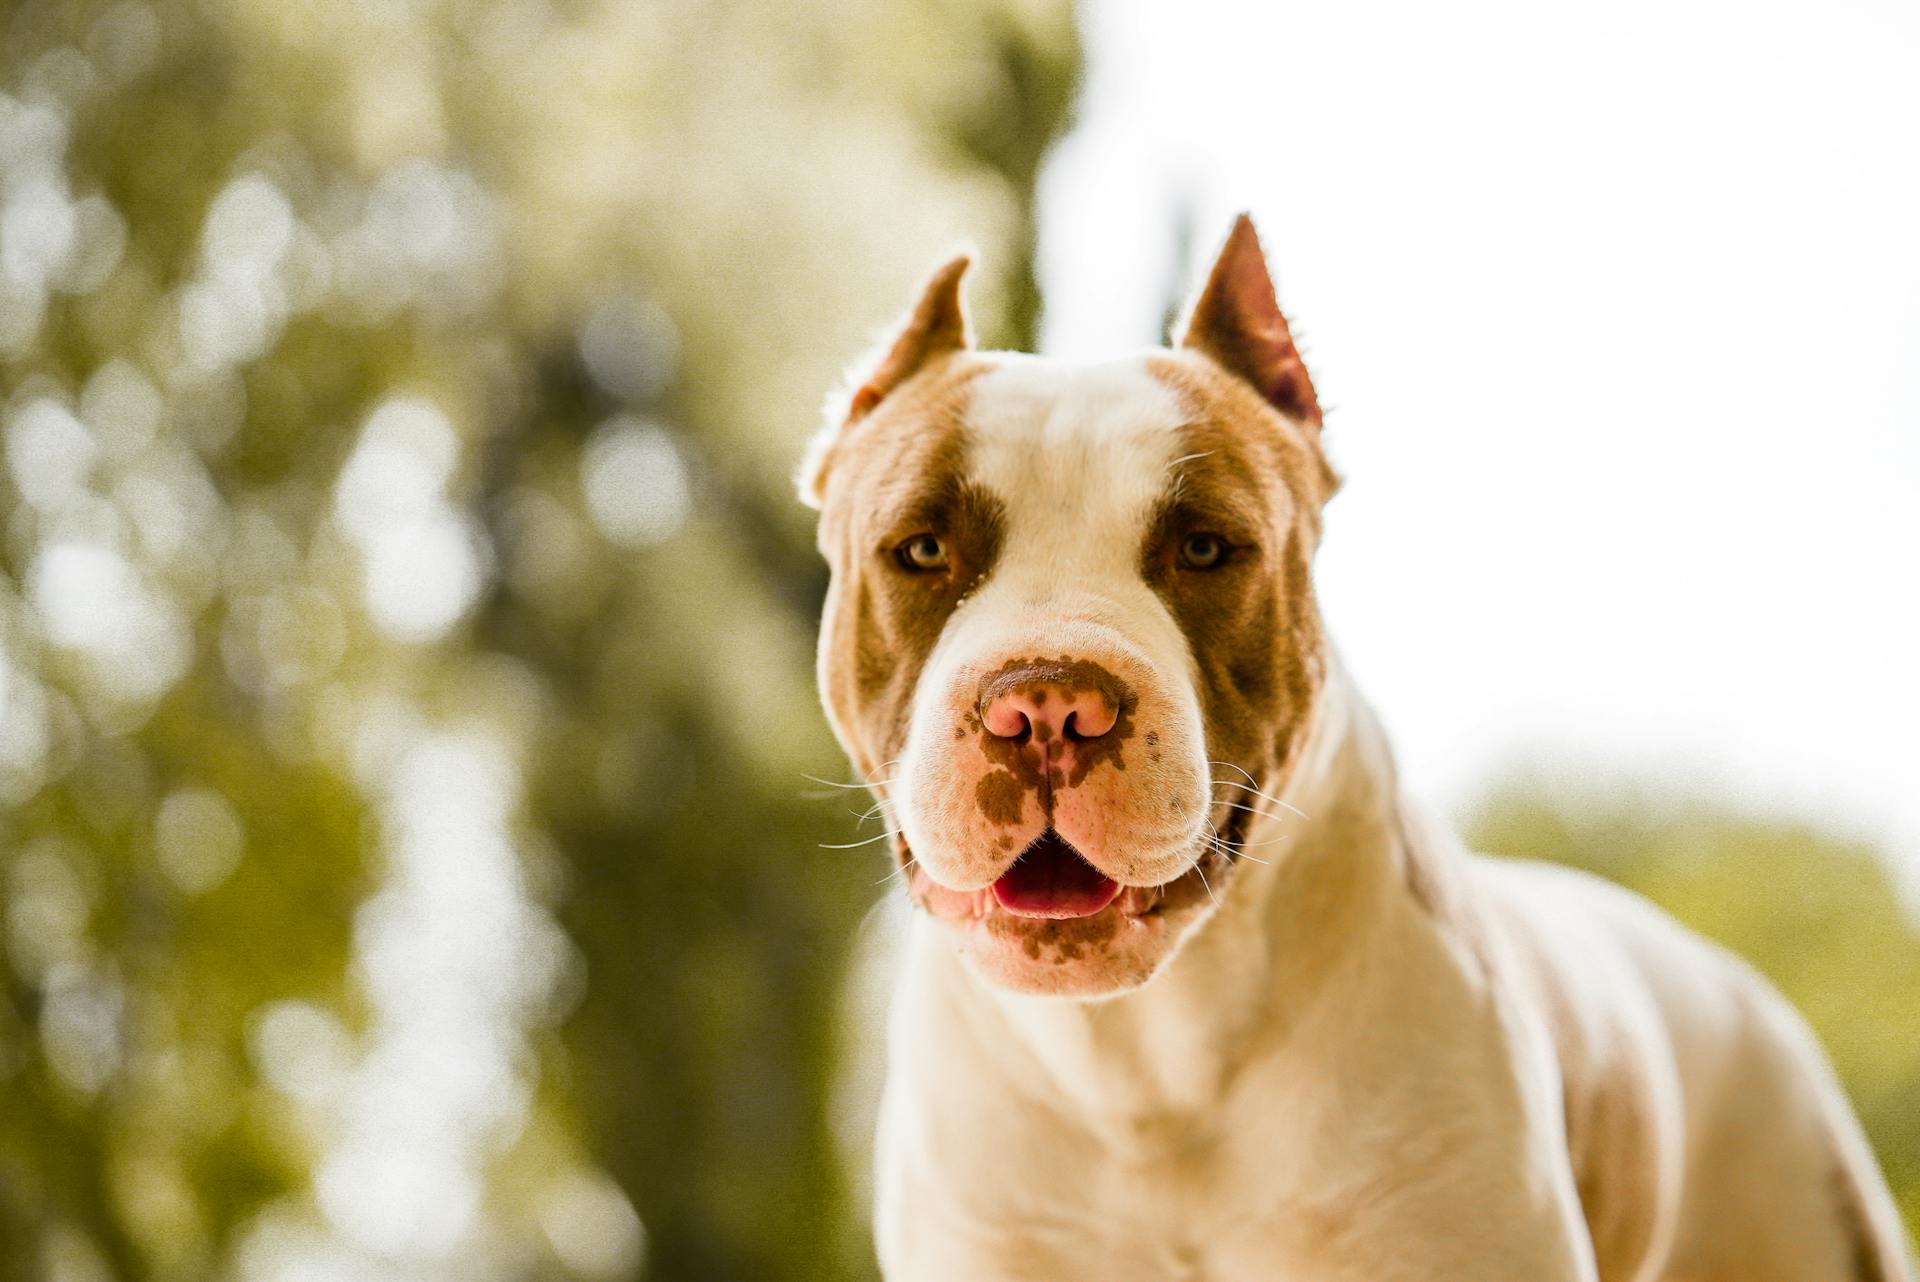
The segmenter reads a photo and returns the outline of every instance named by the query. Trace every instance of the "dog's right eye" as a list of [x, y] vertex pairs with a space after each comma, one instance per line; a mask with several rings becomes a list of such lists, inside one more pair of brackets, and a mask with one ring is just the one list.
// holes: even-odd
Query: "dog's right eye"
[[935, 571], [945, 569], [948, 564], [948, 554], [944, 543], [935, 535], [924, 533], [912, 537], [899, 544], [895, 551], [896, 557], [904, 569], [918, 573]]
[[1221, 537], [1208, 533], [1190, 535], [1182, 544], [1179, 551], [1179, 560], [1183, 567], [1196, 570], [1210, 570], [1216, 568], [1226, 560], [1229, 550], [1228, 545]]

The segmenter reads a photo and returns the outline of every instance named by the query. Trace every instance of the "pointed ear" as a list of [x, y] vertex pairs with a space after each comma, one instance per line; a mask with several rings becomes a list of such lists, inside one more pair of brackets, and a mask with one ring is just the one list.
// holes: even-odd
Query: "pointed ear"
[[1265, 258], [1249, 215], [1238, 215], [1202, 289], [1191, 304], [1176, 344], [1180, 347], [1203, 352], [1257, 389], [1267, 401], [1288, 416], [1318, 428], [1322, 416], [1313, 385], [1279, 307]]
[[962, 285], [973, 258], [963, 251], [934, 272], [922, 288], [918, 301], [893, 333], [856, 364], [839, 390], [828, 397], [824, 425], [811, 442], [798, 476], [800, 496], [808, 505], [818, 508], [824, 497], [825, 476], [832, 449], [842, 431], [871, 412], [880, 402], [934, 358], [973, 347]]
[[933, 357], [970, 348], [972, 342], [962, 286], [972, 258], [963, 252], [938, 269], [923, 286], [921, 296], [890, 342], [882, 345], [878, 362], [857, 386], [850, 401], [846, 421], [850, 423], [862, 417]]

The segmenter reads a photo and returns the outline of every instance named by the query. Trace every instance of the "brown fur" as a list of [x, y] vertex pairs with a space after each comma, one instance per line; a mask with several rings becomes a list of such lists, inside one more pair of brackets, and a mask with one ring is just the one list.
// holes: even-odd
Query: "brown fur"
[[1317, 431], [1323, 417], [1314, 386], [1277, 302], [1270, 274], [1251, 220], [1244, 213], [1237, 218], [1203, 288], [1191, 306], [1179, 345], [1208, 354], [1223, 368], [1238, 376], [1283, 414]]
[[[1056, 659], [1028, 658], [1012, 660], [980, 680], [977, 704], [982, 709], [998, 695], [1015, 689], [1030, 688], [1036, 704], [1044, 704], [1049, 686], [1062, 691], [1097, 693], [1116, 718], [1106, 733], [1076, 742], [1071, 767], [1065, 772], [1040, 770], [1041, 754], [1027, 753], [1021, 740], [996, 737], [980, 727], [982, 751], [1020, 785], [1038, 793], [1041, 804], [1050, 812], [1055, 788], [1078, 786], [1096, 766], [1107, 762], [1124, 771], [1123, 747], [1134, 731], [1133, 718], [1138, 701], [1134, 692], [1120, 679], [1095, 662], [1062, 655]], [[1044, 724], [1034, 729], [1035, 738], [1044, 745], [1051, 733]]]
[[1015, 774], [1005, 769], [999, 769], [982, 777], [976, 789], [976, 805], [991, 822], [1008, 827], [1018, 822], [1022, 812], [1023, 799], [1027, 788]]
[[[912, 695], [923, 667], [951, 613], [992, 566], [998, 554], [1005, 519], [998, 500], [964, 480], [964, 408], [968, 383], [984, 367], [964, 356], [944, 356], [912, 377], [867, 417], [846, 427], [834, 447], [824, 479], [825, 502], [819, 542], [834, 571], [826, 617], [832, 630], [825, 642], [828, 653], [851, 658], [822, 668], [827, 705], [864, 774], [877, 779], [904, 744]], [[946, 542], [950, 565], [943, 571], [909, 573], [900, 566], [893, 549], [920, 532], [936, 533]]]
[[[1208, 359], [1186, 353], [1154, 358], [1153, 374], [1176, 391], [1190, 420], [1182, 432], [1182, 464], [1141, 551], [1143, 574], [1183, 628], [1199, 668], [1201, 703], [1210, 757], [1238, 766], [1266, 784], [1285, 775], [1296, 756], [1325, 675], [1325, 640], [1310, 582], [1310, 561], [1318, 540], [1320, 509], [1334, 485], [1315, 437], [1278, 414], [1246, 384]], [[1224, 537], [1233, 548], [1223, 566], [1209, 571], [1182, 570], [1176, 559], [1182, 540], [1201, 531]]]
[[971, 344], [962, 284], [971, 260], [962, 254], [940, 267], [924, 286], [922, 295], [873, 373], [855, 391], [848, 408], [847, 420], [850, 424], [865, 415], [936, 355], [966, 350]]

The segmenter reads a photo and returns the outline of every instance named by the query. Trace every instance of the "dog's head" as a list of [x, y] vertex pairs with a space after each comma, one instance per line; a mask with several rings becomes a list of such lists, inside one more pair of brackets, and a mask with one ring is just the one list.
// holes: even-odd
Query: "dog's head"
[[972, 349], [961, 294], [965, 257], [938, 271], [892, 342], [834, 411], [802, 474], [802, 493], [821, 509], [820, 544], [832, 567], [818, 666], [824, 700], [838, 737], [881, 798], [912, 899], [949, 928], [979, 973], [1012, 990], [1093, 996], [1142, 984], [1230, 889], [1252, 814], [1271, 809], [1303, 739], [1324, 675], [1324, 643], [1308, 577], [1323, 505], [1336, 483], [1320, 449], [1316, 395], [1280, 311], [1252, 224], [1241, 218], [1192, 306], [1177, 346], [1102, 365], [1078, 365]]

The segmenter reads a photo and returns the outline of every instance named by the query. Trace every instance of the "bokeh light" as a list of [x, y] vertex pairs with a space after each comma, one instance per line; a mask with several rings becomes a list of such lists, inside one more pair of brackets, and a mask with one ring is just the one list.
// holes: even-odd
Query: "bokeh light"
[[[1038, 330], [1034, 202], [1043, 159], [1068, 126], [1081, 58], [1074, 11], [1058, 0], [866, 3], [272, 0], [16, 0], [0, 17], [0, 895], [0, 1277], [68, 1282], [469, 1282], [872, 1278], [862, 1200], [886, 955], [860, 921], [883, 891], [872, 851], [821, 851], [860, 826], [841, 798], [813, 800], [803, 777], [846, 778], [811, 682], [823, 574], [789, 478], [826, 390], [952, 243], [980, 246], [971, 307], [988, 344], [1030, 346]], [[1920, 1061], [1880, 971], [1800, 948], [1770, 955], [1796, 973], [1915, 1219], [1920, 1200]], [[1801, 845], [1720, 817], [1725, 869], [1756, 851], [1787, 885], [1820, 868], [1834, 897], [1800, 896], [1834, 938], [1864, 938], [1883, 959], [1913, 956], [1906, 919], [1884, 912], [1872, 857], [1814, 833]], [[1770, 909], [1650, 855], [1621, 874], [1657, 881], [1727, 937], [1769, 948], [1752, 923]], [[1556, 834], [1561, 858], [1595, 861], [1585, 828], [1523, 796], [1480, 817], [1492, 845]], [[1656, 828], [1635, 849], [1668, 852], [1674, 827]]]
[[[902, 12], [846, 45], [848, 11], [715, 18], [700, 6], [418, 4], [27, 0], [0, 18], [0, 879], [9, 998], [0, 999], [0, 1075], [17, 1105], [0, 1129], [0, 1277], [72, 1280], [817, 1277], [871, 1267], [823, 1125], [829, 1060], [807, 1041], [833, 1008], [839, 938], [873, 879], [849, 864], [824, 881], [767, 856], [839, 833], [836, 817], [793, 795], [799, 775], [836, 769], [808, 687], [808, 630], [820, 583], [785, 476], [837, 366], [946, 239], [1004, 237], [1014, 253], [1038, 152], [1062, 118], [1073, 37], [1062, 6], [995, 5], [977, 15]], [[932, 141], [988, 125], [954, 80], [868, 56], [918, 31], [981, 74], [1042, 59], [1057, 70], [992, 108], [1023, 144], [1005, 160]], [[781, 26], [828, 40], [806, 66], [865, 67], [863, 93], [781, 87], [801, 50]], [[886, 190], [850, 207], [808, 179], [818, 165], [888, 175]], [[981, 314], [1021, 333], [1034, 311], [990, 284]], [[663, 960], [705, 954], [702, 983]]]

